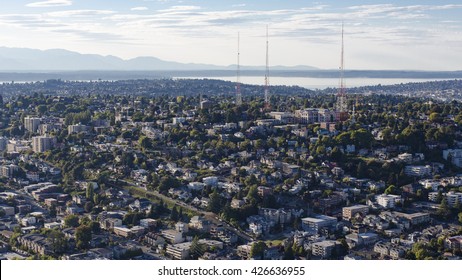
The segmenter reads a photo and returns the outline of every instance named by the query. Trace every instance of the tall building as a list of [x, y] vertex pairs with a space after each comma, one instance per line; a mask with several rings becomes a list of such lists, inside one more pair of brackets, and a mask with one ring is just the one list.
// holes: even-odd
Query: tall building
[[39, 125], [38, 132], [42, 135], [44, 135], [51, 132], [60, 130], [61, 129], [61, 125], [60, 124], [52, 123], [44, 123]]
[[34, 133], [37, 132], [38, 129], [41, 122], [41, 120], [40, 118], [32, 117], [25, 117], [24, 119], [24, 123], [25, 129], [29, 131]]
[[32, 138], [32, 143], [33, 151], [37, 153], [41, 153], [47, 151], [47, 150], [51, 150], [54, 146], [56, 142], [56, 138], [55, 137], [41, 136], [37, 136]]
[[0, 177], [12, 178], [14, 172], [17, 171], [18, 171], [19, 167], [16, 165], [11, 164], [9, 165], [4, 165], [0, 166]]

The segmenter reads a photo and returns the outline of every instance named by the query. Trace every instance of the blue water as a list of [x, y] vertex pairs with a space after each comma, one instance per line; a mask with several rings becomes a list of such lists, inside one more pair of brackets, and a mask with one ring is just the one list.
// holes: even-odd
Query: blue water
[[[270, 85], [277, 85], [298, 86], [311, 89], [324, 89], [329, 87], [333, 87], [335, 88], [339, 86], [339, 79], [335, 78], [320, 78], [298, 77], [270, 77]], [[447, 79], [423, 79], [411, 78], [407, 79], [399, 78], [346, 78], [345, 83], [347, 88], [350, 87], [371, 86], [380, 84], [383, 85], [390, 85], [404, 83], [421, 82], [443, 80]], [[258, 76], [240, 76], [240, 82], [245, 84], [264, 85], [264, 77]], [[236, 81], [236, 76], [229, 76], [227, 77], [202, 77], [209, 79], [216, 79], [228, 81]], [[192, 79], [197, 79], [197, 77], [189, 77]], [[187, 79], [187, 77], [181, 77], [181, 79]]]

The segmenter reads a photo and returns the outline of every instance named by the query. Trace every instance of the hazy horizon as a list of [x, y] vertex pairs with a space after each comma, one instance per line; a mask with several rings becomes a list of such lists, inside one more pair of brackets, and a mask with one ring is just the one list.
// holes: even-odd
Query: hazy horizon
[[[141, 56], [130, 59], [126, 59], [112, 55], [103, 55], [92, 53], [81, 53], [69, 50], [57, 48], [50, 49], [18, 48], [13, 48], [4, 46], [0, 46], [0, 62], [10, 61], [21, 56], [21, 51], [28, 52], [26, 57], [21, 57], [22, 62], [29, 62], [34, 63], [33, 67], [29, 68], [23, 65], [22, 69], [12, 69], [6, 68], [2, 63], [0, 66], [0, 72], [5, 73], [11, 72], [26, 73], [35, 73], [55, 71], [61, 71], [65, 72], [70, 71], [136, 71], [235, 71], [236, 64], [220, 65], [216, 64], [196, 63], [184, 63], [177, 61], [169, 61], [153, 56]], [[68, 68], [57, 68], [53, 69], [45, 68], [40, 68], [40, 62], [43, 66], [43, 59], [70, 59], [77, 64], [79, 59], [85, 58], [87, 63], [91, 60], [96, 64], [101, 62], [101, 58], [114, 62], [114, 61], [119, 63], [118, 67], [109, 67], [103, 68], [90, 68], [80, 67], [75, 64], [67, 64]], [[270, 65], [271, 72], [283, 71], [306, 72], [326, 72], [339, 71], [339, 69], [331, 68], [333, 69], [318, 68], [311, 65], [300, 65]], [[462, 66], [460, 69], [448, 70], [408, 69], [345, 69], [345, 72], [365, 71], [390, 72], [400, 71], [405, 72], [458, 72], [462, 71]], [[243, 75], [247, 71], [264, 71], [265, 65], [240, 65], [240, 66]], [[123, 68], [123, 63], [135, 61], [139, 62], [138, 69]], [[158, 69], [155, 64], [148, 67], [142, 67], [153, 61], [162, 65]], [[9, 53], [13, 53], [13, 56], [2, 55], [2, 50], [6, 49]], [[165, 68], [164, 65], [175, 65], [175, 68]], [[177, 67], [186, 67], [185, 69], [177, 69]], [[70, 61], [60, 61], [65, 64]]]

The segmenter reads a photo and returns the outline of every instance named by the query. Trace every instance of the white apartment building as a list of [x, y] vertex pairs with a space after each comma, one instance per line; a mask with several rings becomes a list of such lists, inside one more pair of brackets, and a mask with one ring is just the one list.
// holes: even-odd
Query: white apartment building
[[173, 244], [176, 244], [181, 242], [185, 240], [184, 239], [182, 233], [178, 231], [174, 230], [165, 230], [161, 231], [162, 236], [169, 242]]
[[33, 151], [37, 153], [41, 153], [47, 151], [47, 150], [51, 150], [54, 146], [56, 142], [56, 138], [55, 137], [41, 136], [37, 136], [32, 138], [32, 143]]
[[462, 204], [462, 193], [458, 192], [448, 192], [446, 195], [447, 203], [449, 207], [455, 207], [457, 204], [458, 202], [461, 206]]
[[324, 215], [317, 215], [314, 217], [309, 217], [303, 218], [301, 219], [302, 223], [302, 227], [304, 231], [312, 232], [315, 233], [319, 233], [319, 231], [323, 228], [331, 228], [335, 227], [337, 223], [337, 219], [334, 217], [332, 217]]
[[41, 119], [36, 117], [29, 117], [29, 116], [24, 118], [24, 123], [25, 129], [29, 131], [34, 133], [37, 132], [38, 129], [41, 122]]
[[189, 250], [191, 246], [191, 242], [187, 242], [183, 243], [176, 244], [170, 245], [168, 245], [166, 249], [166, 254], [170, 256], [174, 259], [181, 260], [187, 259], [189, 256]]
[[312, 244], [312, 254], [319, 257], [326, 258], [330, 257], [337, 243], [336, 241], [329, 240], [325, 240], [320, 242], [316, 242]]
[[409, 176], [420, 177], [430, 176], [432, 173], [432, 167], [429, 165], [423, 166], [419, 166], [409, 165], [405, 167], [404, 172], [405, 174]]
[[[446, 193], [442, 193], [444, 200], [445, 198], [449, 207], [454, 207], [458, 204], [456, 203], [462, 204], [462, 193], [458, 192], [450, 192]], [[428, 195], [428, 199], [433, 202], [437, 202], [439, 192], [430, 192]]]
[[68, 133], [69, 135], [74, 133], [85, 132], [90, 130], [90, 127], [85, 125], [79, 124], [75, 124], [77, 125], [69, 125], [68, 128]]
[[202, 180], [205, 185], [212, 186], [216, 186], [218, 183], [218, 177], [214, 176], [209, 176], [211, 177], [206, 177], [202, 179]]
[[389, 209], [391, 209], [395, 207], [396, 202], [397, 202], [402, 199], [401, 198], [399, 195], [390, 195], [384, 194], [376, 196], [376, 200], [378, 204], [384, 208]]
[[447, 161], [449, 157], [451, 161], [455, 166], [462, 167], [462, 149], [446, 149], [448, 150], [443, 150], [443, 158]]
[[300, 123], [307, 124], [321, 122], [337, 122], [339, 119], [339, 113], [336, 111], [328, 109], [318, 108], [305, 108], [307, 109], [297, 110], [295, 112], [295, 119]]

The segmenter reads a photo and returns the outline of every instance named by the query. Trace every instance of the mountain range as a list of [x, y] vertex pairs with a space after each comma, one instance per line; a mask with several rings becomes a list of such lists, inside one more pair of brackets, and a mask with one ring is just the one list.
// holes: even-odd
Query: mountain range
[[[222, 66], [207, 64], [183, 63], [162, 60], [155, 57], [139, 57], [127, 60], [114, 56], [105, 56], [93, 54], [83, 54], [76, 52], [60, 49], [41, 50], [33, 49], [0, 47], [0, 71], [96, 71], [182, 71], [205, 70], [232, 70], [236, 69], [236, 65]], [[309, 66], [295, 66], [291, 67], [281, 66], [271, 66], [271, 70], [292, 71], [316, 70], [317, 68]], [[265, 66], [241, 66], [241, 70], [264, 70]]]

